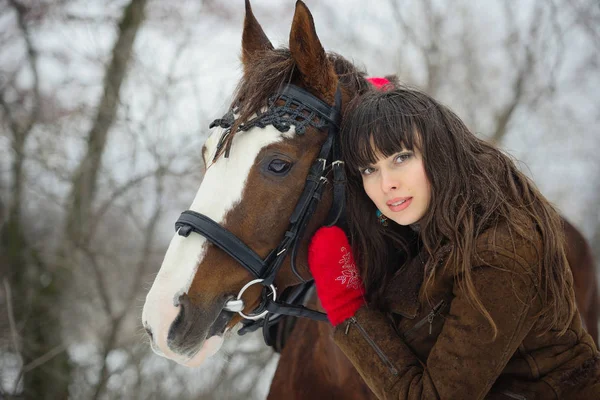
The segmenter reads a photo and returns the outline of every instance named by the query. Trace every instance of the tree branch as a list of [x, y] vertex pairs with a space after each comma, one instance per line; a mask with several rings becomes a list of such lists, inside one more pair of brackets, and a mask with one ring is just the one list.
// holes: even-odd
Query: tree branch
[[91, 267], [94, 274], [94, 281], [100, 296], [101, 297], [104, 310], [109, 319], [113, 319], [113, 314], [112, 305], [110, 301], [110, 297], [108, 291], [107, 286], [104, 282], [104, 278], [101, 272], [101, 268], [97, 260], [96, 256], [91, 250], [88, 246], [79, 246], [78, 248], [87, 256], [90, 262]]
[[27, 12], [27, 8], [15, 0], [8, 0], [17, 13], [17, 19], [18, 25], [23, 34], [23, 36], [26, 46], [29, 63], [33, 79], [33, 95], [32, 108], [29, 119], [25, 125], [20, 131], [20, 134], [24, 136], [23, 140], [25, 140], [36, 122], [40, 106], [39, 75], [37, 67], [37, 62], [38, 54], [32, 42], [30, 33], [25, 18]]
[[[532, 73], [536, 64], [536, 60], [533, 48], [535, 41], [539, 35], [539, 21], [537, 21], [541, 11], [539, 2], [537, 2], [530, 24], [528, 43], [519, 44], [519, 48], [523, 48], [524, 56], [512, 86], [512, 97], [508, 103], [496, 114], [496, 125], [494, 132], [490, 138], [491, 143], [500, 144], [507, 132], [508, 125], [517, 107], [523, 99], [525, 94], [525, 83]], [[508, 35], [507, 44], [509, 48], [515, 46], [514, 42], [519, 43], [518, 39], [518, 28], [513, 24], [512, 33]], [[506, 21], [514, 22], [514, 17], [509, 0], [505, 1], [505, 10], [508, 16]], [[517, 53], [509, 51], [509, 54], [515, 63], [519, 60]]]
[[[576, 3], [576, 0], [567, 0], [566, 3], [572, 10], [578, 23], [590, 37], [592, 42], [596, 47], [598, 52], [600, 50], [600, 11], [597, 6], [597, 2], [590, 2], [589, 7], [584, 7]], [[594, 13], [594, 5], [596, 8], [596, 13]]]
[[163, 181], [164, 176], [160, 171], [157, 173], [156, 196], [155, 194], [156, 202], [153, 213], [145, 230], [146, 233], [139, 260], [133, 274], [133, 283], [128, 292], [129, 294], [125, 301], [125, 305], [119, 314], [112, 319], [111, 330], [104, 344], [103, 362], [100, 374], [100, 378], [94, 392], [92, 399], [98, 399], [102, 393], [110, 376], [107, 364], [107, 358], [110, 352], [115, 347], [117, 333], [119, 332], [121, 325], [135, 298], [140, 288], [142, 280], [138, 278], [143, 276], [145, 269], [149, 263], [149, 258], [156, 232], [156, 228], [162, 209]]
[[80, 241], [85, 237], [89, 228], [91, 209], [95, 196], [98, 172], [100, 169], [101, 159], [105, 149], [109, 130], [113, 124], [116, 117], [120, 89], [125, 77], [128, 65], [132, 56], [135, 39], [144, 18], [144, 13], [147, 0], [132, 0], [125, 9], [123, 17], [119, 26], [119, 35], [112, 52], [112, 59], [104, 78], [104, 92], [98, 110], [96, 118], [88, 135], [86, 153], [76, 170], [71, 191], [69, 197], [72, 203], [67, 216], [66, 230], [68, 239], [75, 242]]

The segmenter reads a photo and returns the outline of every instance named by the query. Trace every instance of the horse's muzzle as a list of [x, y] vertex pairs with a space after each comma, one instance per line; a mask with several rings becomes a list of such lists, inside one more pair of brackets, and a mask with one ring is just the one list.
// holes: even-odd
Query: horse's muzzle
[[208, 338], [214, 336], [222, 336], [234, 313], [222, 309], [222, 305], [216, 304], [208, 309], [204, 309], [192, 303], [187, 294], [182, 294], [178, 300], [179, 313], [172, 323], [169, 329], [167, 339], [167, 344], [170, 350], [177, 354], [188, 357], [193, 357], [201, 347], [203, 342]]

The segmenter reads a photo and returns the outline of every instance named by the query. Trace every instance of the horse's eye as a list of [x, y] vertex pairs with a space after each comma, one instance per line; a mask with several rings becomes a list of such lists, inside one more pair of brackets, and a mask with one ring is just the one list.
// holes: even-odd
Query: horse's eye
[[270, 162], [268, 166], [268, 170], [276, 174], [282, 175], [286, 173], [290, 170], [292, 164], [288, 161], [280, 159], [275, 159]]

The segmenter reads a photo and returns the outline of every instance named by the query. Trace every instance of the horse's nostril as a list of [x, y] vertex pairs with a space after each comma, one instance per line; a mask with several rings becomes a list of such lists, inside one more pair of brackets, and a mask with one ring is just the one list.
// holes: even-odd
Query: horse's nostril
[[187, 300], [188, 297], [186, 293], [184, 291], [183, 293], [179, 293], [174, 296], [173, 301], [173, 305], [176, 307], [178, 307]]
[[147, 326], [144, 327], [146, 332], [150, 338], [151, 341], [153, 341], [153, 335], [151, 329]]
[[167, 337], [168, 341], [175, 340], [177, 336], [185, 334], [186, 328], [185, 330], [185, 325], [184, 319], [186, 307], [182, 302], [179, 306], [179, 311], [177, 315], [171, 324]]

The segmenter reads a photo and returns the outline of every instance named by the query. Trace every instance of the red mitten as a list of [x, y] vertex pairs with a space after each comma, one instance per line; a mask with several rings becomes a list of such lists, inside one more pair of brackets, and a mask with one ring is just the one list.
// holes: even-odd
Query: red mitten
[[309, 267], [315, 281], [318, 296], [331, 324], [335, 326], [354, 315], [364, 302], [364, 289], [346, 236], [341, 228], [335, 226], [320, 228], [314, 235], [309, 247], [308, 259]]

